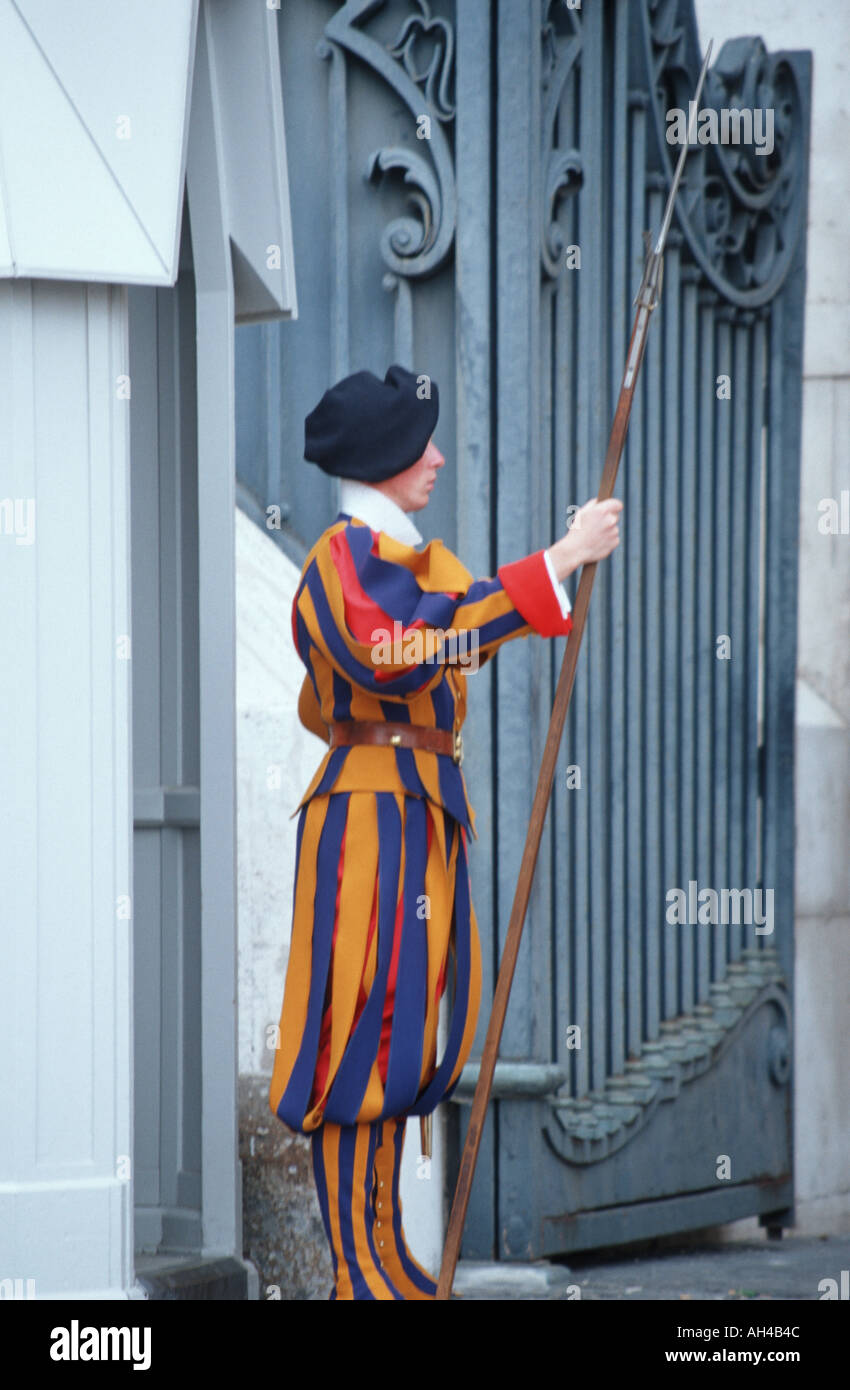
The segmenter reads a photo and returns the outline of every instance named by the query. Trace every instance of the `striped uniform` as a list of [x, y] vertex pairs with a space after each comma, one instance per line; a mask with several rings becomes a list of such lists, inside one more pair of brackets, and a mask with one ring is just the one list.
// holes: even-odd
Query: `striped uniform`
[[[356, 745], [328, 750], [294, 814], [299, 814], [291, 946], [269, 1098], [270, 1109], [291, 1128], [314, 1135], [314, 1169], [321, 1202], [328, 1171], [347, 1189], [342, 1205], [361, 1210], [358, 1182], [370, 1183], [369, 1144], [377, 1154], [385, 1120], [430, 1112], [453, 1091], [474, 1039], [481, 988], [480, 944], [470, 896], [467, 837], [476, 830], [460, 766], [451, 756], [414, 748]], [[480, 665], [506, 640], [531, 634], [566, 635], [570, 629], [542, 551], [499, 568], [496, 577], [476, 581], [439, 539], [418, 550], [342, 512], [308, 554], [293, 603], [293, 638], [308, 672], [298, 705], [302, 724], [326, 739], [331, 721], [398, 721], [458, 732], [466, 714], [466, 678], [461, 667], [474, 649]], [[452, 955], [454, 975], [445, 1046], [437, 1057], [438, 1012]], [[342, 1248], [333, 1244], [335, 1262], [345, 1264]]]

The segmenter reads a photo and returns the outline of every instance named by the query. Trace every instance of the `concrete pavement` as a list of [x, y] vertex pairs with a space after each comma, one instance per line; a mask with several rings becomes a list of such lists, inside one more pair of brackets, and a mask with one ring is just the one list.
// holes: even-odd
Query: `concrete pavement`
[[850, 1236], [806, 1237], [785, 1233], [781, 1240], [760, 1239], [712, 1244], [691, 1242], [684, 1238], [674, 1246], [598, 1252], [572, 1256], [563, 1264], [544, 1262], [524, 1265], [460, 1263], [454, 1290], [468, 1300], [547, 1300], [560, 1299], [646, 1301], [718, 1301], [821, 1300], [828, 1291], [844, 1301], [850, 1300]]

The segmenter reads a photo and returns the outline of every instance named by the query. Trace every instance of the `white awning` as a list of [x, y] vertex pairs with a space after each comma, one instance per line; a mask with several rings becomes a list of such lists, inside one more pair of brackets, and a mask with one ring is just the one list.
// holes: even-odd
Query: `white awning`
[[[197, 0], [0, 0], [0, 276], [172, 285], [177, 279], [189, 119], [198, 17]], [[211, 136], [225, 187], [224, 233], [231, 240], [237, 320], [297, 316], [282, 99], [275, 10], [241, 0], [216, 0], [207, 11], [214, 118]]]
[[81, 7], [64, 0], [0, 0], [0, 275], [167, 285], [176, 280], [184, 179], [188, 107], [198, 0], [87, 0]]

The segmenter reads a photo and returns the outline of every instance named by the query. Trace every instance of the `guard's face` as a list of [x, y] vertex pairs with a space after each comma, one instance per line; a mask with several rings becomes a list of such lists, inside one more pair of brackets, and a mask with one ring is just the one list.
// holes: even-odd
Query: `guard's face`
[[431, 438], [422, 457], [407, 469], [377, 485], [383, 491], [393, 499], [405, 512], [413, 512], [421, 510], [427, 505], [434, 487], [438, 470], [444, 466], [445, 459]]

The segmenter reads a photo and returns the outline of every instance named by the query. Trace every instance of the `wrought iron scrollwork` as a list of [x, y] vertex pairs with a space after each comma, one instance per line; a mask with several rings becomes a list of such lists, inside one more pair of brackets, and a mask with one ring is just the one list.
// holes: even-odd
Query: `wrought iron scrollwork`
[[395, 219], [384, 228], [381, 239], [382, 254], [385, 262], [397, 272], [409, 275], [414, 273], [411, 268], [415, 258], [425, 256], [435, 243], [440, 219], [441, 198], [438, 183], [425, 161], [411, 151], [400, 147], [386, 147], [376, 151], [371, 155], [367, 169], [367, 178], [374, 183], [380, 182], [384, 174], [393, 169], [404, 171], [404, 182], [408, 187], [408, 203], [418, 211], [418, 217], [402, 217]]
[[542, 48], [543, 142], [543, 200], [541, 234], [541, 258], [544, 273], [554, 280], [564, 268], [565, 233], [558, 216], [563, 199], [576, 193], [581, 186], [583, 175], [581, 154], [575, 147], [561, 148], [556, 144], [559, 107], [568, 81], [577, 69], [581, 50], [581, 29], [579, 13], [567, 7], [562, 0], [549, 0], [541, 33]]
[[791, 1067], [791, 1022], [789, 1000], [774, 949], [745, 951], [746, 959], [729, 967], [727, 980], [712, 985], [712, 1003], [696, 1006], [692, 1015], [663, 1025], [659, 1042], [645, 1043], [640, 1060], [627, 1064], [627, 1074], [608, 1078], [604, 1094], [575, 1099], [568, 1096], [550, 1098], [550, 1118], [543, 1131], [552, 1151], [567, 1164], [582, 1167], [604, 1160], [626, 1146], [649, 1125], [659, 1106], [676, 1098], [684, 1087], [713, 1068], [740, 1039], [757, 1013], [767, 1008], [776, 1018], [767, 1035], [766, 1071], [774, 1086], [787, 1086]]
[[[769, 54], [761, 38], [740, 38], [725, 43], [708, 74], [701, 112], [731, 113], [731, 131], [740, 133], [740, 113], [763, 112], [762, 120], [772, 122], [772, 140], [757, 141], [695, 144], [690, 154], [676, 213], [691, 253], [711, 282], [730, 303], [752, 307], [767, 303], [776, 295], [791, 268], [805, 213], [805, 168], [803, 104], [795, 69], [789, 54]], [[676, 107], [686, 113], [700, 59], [691, 10], [679, 0], [646, 0], [642, 7], [645, 57], [659, 160], [669, 180], [679, 147], [667, 142], [668, 112]]]
[[421, 142], [429, 157], [403, 146], [387, 146], [374, 151], [368, 159], [365, 177], [376, 184], [393, 171], [401, 172], [412, 216], [395, 217], [385, 228], [380, 239], [383, 261], [399, 277], [418, 278], [432, 274], [446, 261], [452, 247], [456, 217], [456, 198], [452, 154], [442, 124], [453, 119], [455, 109], [452, 97], [454, 38], [450, 23], [431, 14], [427, 0], [415, 0], [417, 11], [405, 17], [394, 40], [386, 46], [365, 29], [366, 24], [385, 4], [385, 0], [349, 0], [330, 19], [324, 29], [325, 39], [350, 52], [377, 73], [402, 99], [416, 123], [424, 115], [430, 120], [429, 137]]
[[[453, 76], [454, 35], [451, 26], [444, 19], [432, 16], [425, 0], [416, 0], [420, 13], [407, 16], [401, 27], [396, 42], [389, 51], [392, 56], [401, 58], [406, 71], [415, 83], [422, 88], [429, 103], [443, 121], [455, 116], [455, 106], [450, 93]], [[422, 46], [423, 39], [432, 41], [434, 46], [430, 61], [423, 71], [418, 70], [416, 49]]]

